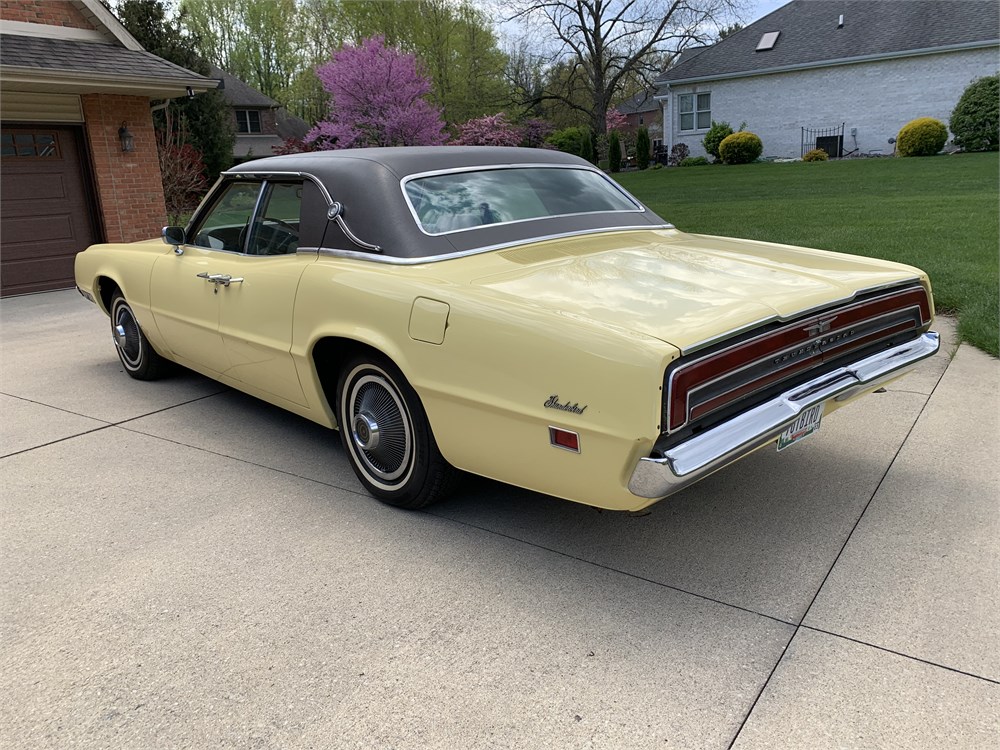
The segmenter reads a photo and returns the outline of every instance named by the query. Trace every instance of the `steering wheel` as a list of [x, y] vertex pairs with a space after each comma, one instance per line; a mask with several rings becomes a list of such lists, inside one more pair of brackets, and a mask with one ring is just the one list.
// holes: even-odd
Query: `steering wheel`
[[267, 217], [261, 220], [261, 225], [272, 225], [283, 231], [283, 236], [279, 237], [277, 232], [272, 229], [273, 236], [268, 254], [273, 255], [287, 254], [290, 246], [299, 239], [299, 234], [297, 229], [289, 223], [277, 218]]
[[297, 237], [298, 235], [298, 230], [292, 225], [282, 220], [274, 218], [267, 217], [261, 220], [263, 224], [272, 223], [277, 225], [291, 234]]

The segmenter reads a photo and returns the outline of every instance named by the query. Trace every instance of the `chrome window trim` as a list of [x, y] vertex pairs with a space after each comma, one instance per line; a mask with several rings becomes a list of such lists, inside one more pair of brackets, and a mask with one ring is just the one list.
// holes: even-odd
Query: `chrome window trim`
[[408, 266], [446, 261], [495, 251], [512, 247], [529, 245], [539, 242], [589, 235], [616, 232], [674, 229], [672, 224], [646, 225], [601, 228], [548, 235], [513, 241], [468, 250], [416, 258], [404, 258], [366, 253], [357, 251], [337, 248], [299, 248], [297, 252], [315, 252], [321, 255], [346, 258], [393, 265]]
[[[646, 213], [645, 207], [601, 170], [583, 165], [566, 164], [520, 163], [503, 165], [486, 165], [427, 171], [406, 176], [400, 180], [400, 189], [408, 209], [419, 231], [428, 237], [438, 237], [481, 229], [485, 227], [497, 227], [547, 219], [589, 215], [636, 213]], [[506, 170], [511, 169], [540, 169], [568, 169], [594, 173], [601, 178], [636, 208], [625, 210], [597, 211], [550, 215], [457, 229], [433, 233], [426, 231], [423, 226], [406, 190], [407, 183], [415, 180], [452, 174]]]

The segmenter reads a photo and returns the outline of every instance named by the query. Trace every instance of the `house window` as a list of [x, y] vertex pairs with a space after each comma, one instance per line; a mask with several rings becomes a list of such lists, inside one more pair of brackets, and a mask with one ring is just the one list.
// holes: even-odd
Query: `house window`
[[237, 125], [237, 131], [240, 133], [260, 133], [261, 129], [260, 112], [256, 110], [235, 110]]
[[678, 110], [680, 121], [680, 131], [686, 131], [701, 129], [707, 129], [711, 127], [711, 93], [699, 93], [697, 94], [682, 94], [678, 96]]
[[640, 126], [644, 124], [644, 117], [643, 115], [639, 115], [638, 119], [638, 123]]

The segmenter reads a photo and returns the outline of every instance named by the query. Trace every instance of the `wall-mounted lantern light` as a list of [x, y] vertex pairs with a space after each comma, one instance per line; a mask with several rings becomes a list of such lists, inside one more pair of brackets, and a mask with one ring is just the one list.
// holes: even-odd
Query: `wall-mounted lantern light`
[[121, 126], [118, 131], [118, 135], [121, 143], [121, 150], [124, 152], [133, 152], [135, 147], [134, 141], [134, 137], [127, 128], [127, 124], [123, 121]]

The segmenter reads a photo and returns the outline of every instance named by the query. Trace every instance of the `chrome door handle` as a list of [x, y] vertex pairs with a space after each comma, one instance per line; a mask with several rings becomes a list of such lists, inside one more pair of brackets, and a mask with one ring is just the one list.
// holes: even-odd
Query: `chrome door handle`
[[198, 277], [214, 283], [218, 286], [220, 284], [227, 287], [232, 283], [240, 283], [244, 281], [243, 277], [234, 278], [226, 274], [210, 274], [206, 272], [203, 272], [196, 275]]

